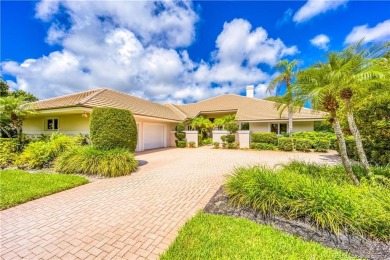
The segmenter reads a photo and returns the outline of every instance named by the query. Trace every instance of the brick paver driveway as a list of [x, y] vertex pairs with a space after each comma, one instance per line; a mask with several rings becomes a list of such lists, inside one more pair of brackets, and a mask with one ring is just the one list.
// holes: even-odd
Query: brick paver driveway
[[324, 162], [337, 160], [337, 155], [313, 153], [289, 153], [269, 151], [214, 150], [207, 147], [193, 149], [170, 149], [138, 154], [137, 159], [149, 162], [130, 176], [99, 180], [89, 184], [26, 203], [1, 212], [1, 258], [6, 259], [19, 258], [34, 259], [72, 259], [121, 258], [126, 259], [147, 258], [154, 259], [167, 248], [177, 234], [179, 228], [199, 210], [203, 208], [218, 188], [223, 183], [224, 175], [230, 173], [234, 166], [263, 163], [271, 165], [297, 158], [320, 162]]

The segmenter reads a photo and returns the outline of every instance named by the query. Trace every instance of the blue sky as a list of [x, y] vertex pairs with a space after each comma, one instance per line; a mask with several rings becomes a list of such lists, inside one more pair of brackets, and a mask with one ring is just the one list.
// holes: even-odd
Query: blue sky
[[56, 1], [1, 1], [1, 75], [13, 89], [24, 89], [37, 95], [40, 99], [102, 87], [107, 87], [141, 97], [161, 102], [191, 102], [226, 93], [244, 94], [246, 85], [255, 85], [255, 95], [260, 98], [266, 96], [265, 90], [268, 83], [275, 75], [274, 64], [281, 59], [300, 59], [300, 69], [324, 59], [327, 51], [338, 50], [363, 37], [369, 42], [390, 41], [390, 2], [386, 1], [250, 1], [228, 1], [171, 2], [71, 1], [60, 0]]

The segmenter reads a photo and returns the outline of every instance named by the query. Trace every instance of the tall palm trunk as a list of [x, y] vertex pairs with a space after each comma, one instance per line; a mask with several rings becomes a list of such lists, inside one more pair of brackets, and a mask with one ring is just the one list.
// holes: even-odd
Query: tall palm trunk
[[354, 137], [358, 154], [359, 158], [359, 159], [365, 170], [368, 176], [371, 176], [371, 173], [369, 164], [365, 153], [360, 135], [360, 133], [355, 122], [353, 112], [347, 107], [347, 118], [349, 126], [350, 129]]
[[289, 124], [288, 122], [289, 127], [288, 132], [290, 137], [292, 136], [293, 130], [293, 106], [291, 103], [288, 107], [288, 118]]
[[345, 140], [341, 129], [340, 123], [335, 113], [332, 113], [333, 125], [335, 133], [337, 137], [340, 153], [343, 164], [346, 171], [350, 178], [353, 182], [356, 185], [360, 185], [359, 181], [358, 180], [353, 172], [352, 166], [350, 160], [348, 156], [347, 151]]

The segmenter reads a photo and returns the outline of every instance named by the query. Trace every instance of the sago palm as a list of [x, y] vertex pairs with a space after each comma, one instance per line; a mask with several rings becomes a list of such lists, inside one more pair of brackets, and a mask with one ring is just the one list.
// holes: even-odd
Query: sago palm
[[297, 85], [294, 86], [294, 91], [297, 98], [303, 101], [310, 101], [313, 107], [321, 109], [329, 113], [334, 130], [337, 137], [341, 157], [343, 165], [347, 173], [354, 184], [359, 185], [359, 182], [354, 173], [352, 167], [347, 151], [345, 140], [341, 128], [339, 119], [337, 114], [339, 110], [339, 103], [331, 81], [329, 79], [329, 75], [333, 73], [338, 67], [338, 63], [334, 60], [333, 53], [329, 54], [327, 63], [320, 63], [308, 69], [301, 71], [297, 76]]
[[352, 106], [353, 96], [357, 100], [361, 97], [366, 96], [372, 87], [388, 87], [387, 84], [389, 77], [389, 68], [378, 66], [375, 60], [381, 57], [388, 48], [384, 45], [373, 45], [368, 48], [365, 46], [363, 40], [357, 43], [348, 47], [337, 56], [334, 58], [337, 58], [339, 63], [339, 70], [330, 77], [341, 98], [344, 102], [347, 114], [347, 119], [349, 128], [355, 139], [359, 159], [368, 175], [371, 175], [370, 169], [366, 154], [364, 150], [360, 133], [355, 121]]

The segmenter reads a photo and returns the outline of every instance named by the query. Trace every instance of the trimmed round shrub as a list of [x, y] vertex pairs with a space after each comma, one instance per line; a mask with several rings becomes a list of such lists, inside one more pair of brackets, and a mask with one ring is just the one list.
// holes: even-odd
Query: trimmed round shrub
[[276, 146], [278, 143], [278, 139], [276, 134], [275, 133], [261, 132], [255, 132], [257, 133], [252, 133], [251, 137], [251, 141], [255, 143], [264, 143], [274, 145]]
[[195, 142], [192, 141], [188, 143], [188, 147], [191, 148], [195, 148]]
[[226, 148], [229, 149], [237, 149], [239, 147], [239, 143], [235, 142], [231, 143], [227, 143]]
[[176, 144], [177, 146], [177, 147], [181, 148], [185, 148], [187, 145], [187, 141], [185, 140], [177, 140]]
[[176, 132], [175, 134], [176, 138], [180, 141], [184, 139], [185, 139], [186, 135], [186, 133], [182, 132]]
[[238, 131], [239, 127], [239, 125], [234, 121], [230, 121], [232, 122], [226, 122], [228, 123], [224, 124], [224, 129], [230, 132], [230, 133], [234, 133]]
[[179, 123], [178, 125], [177, 123], [176, 130], [177, 132], [181, 132], [185, 131], [185, 125], [183, 123]]
[[220, 143], [218, 142], [213, 142], [213, 145], [215, 149], [221, 148], [220, 147]]
[[300, 151], [304, 151], [305, 152], [310, 151], [310, 150], [312, 146], [312, 144], [309, 140], [305, 139], [297, 139], [296, 142], [296, 150]]
[[329, 150], [330, 146], [330, 141], [327, 139], [317, 139], [314, 145], [315, 151], [318, 152], [327, 152]]
[[266, 143], [258, 143], [252, 142], [250, 143], [250, 147], [251, 149], [262, 150], [275, 150], [278, 148], [274, 146], [274, 145]]
[[101, 150], [91, 146], [85, 146], [83, 147], [79, 147], [68, 151], [59, 156], [55, 162], [55, 170], [60, 173], [92, 175], [108, 177], [114, 177], [128, 175], [135, 171], [137, 169], [138, 165], [133, 153], [127, 149], [122, 148], [118, 148], [107, 150]]
[[202, 139], [200, 142], [200, 146], [202, 146], [209, 145], [213, 143], [213, 139], [211, 138], [204, 138], [206, 139]]
[[226, 139], [225, 139], [227, 143], [231, 143], [235, 142], [235, 135], [226, 135]]
[[278, 140], [278, 147], [280, 150], [287, 151], [293, 151], [294, 149], [294, 140], [293, 138], [285, 137], [280, 137]]
[[228, 136], [224, 135], [219, 138], [223, 141], [221, 142], [225, 142], [226, 141], [226, 137]]
[[132, 152], [135, 151], [137, 143], [137, 129], [135, 120], [132, 113], [128, 110], [112, 108], [93, 108], [90, 124], [90, 135], [93, 146], [98, 149], [103, 149], [105, 150], [117, 148], [123, 148], [128, 149]]

